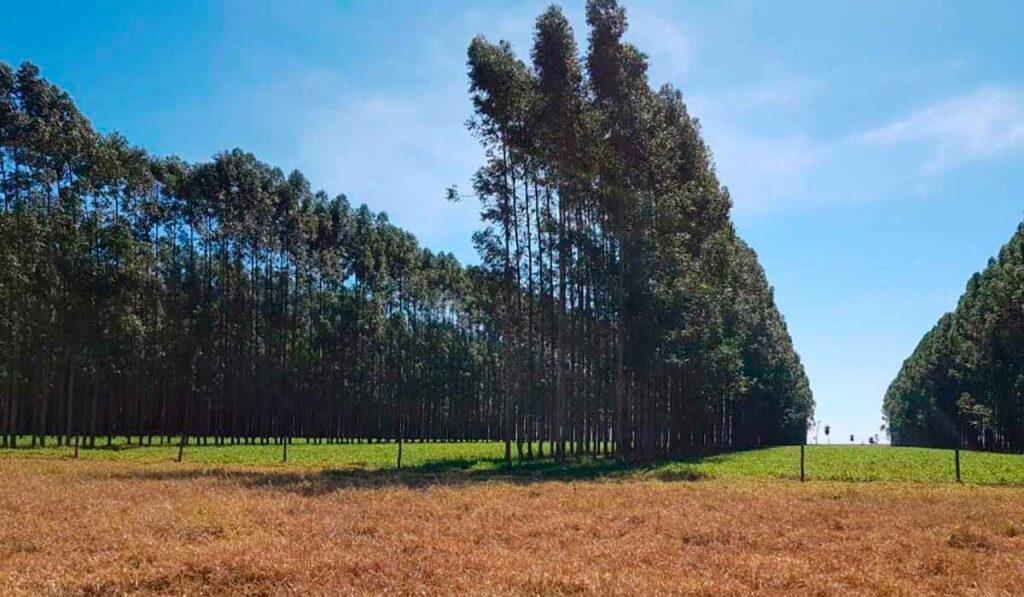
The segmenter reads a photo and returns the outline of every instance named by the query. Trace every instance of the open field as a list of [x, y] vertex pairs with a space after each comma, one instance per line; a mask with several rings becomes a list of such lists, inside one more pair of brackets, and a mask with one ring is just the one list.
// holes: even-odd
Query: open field
[[579, 480], [442, 472], [227, 466], [214, 468], [192, 463], [154, 463], [0, 458], [5, 491], [0, 492], [0, 594], [377, 594], [381, 593], [581, 595], [596, 594], [796, 594], [823, 595], [1018, 594], [1024, 583], [1024, 489], [951, 484], [798, 482], [734, 474], [691, 482], [685, 476], [626, 474]]
[[[952, 482], [956, 478], [952, 451], [920, 448], [893, 448], [886, 446], [831, 446], [815, 445], [806, 447], [806, 473], [809, 480], [832, 481]], [[602, 476], [764, 477], [791, 479], [799, 477], [799, 447], [789, 446], [739, 452], [683, 460], [640, 470], [625, 468], [601, 459], [575, 462], [561, 467], [547, 460], [515, 465], [513, 472], [518, 474], [580, 478]], [[396, 467], [397, 444], [309, 444], [296, 440], [288, 449], [288, 464], [281, 465], [282, 449], [281, 445], [189, 446], [185, 451], [184, 462], [205, 465], [283, 466], [291, 468], [332, 468], [376, 471]], [[406, 443], [403, 452], [403, 466], [427, 473], [460, 472], [485, 477], [503, 468], [503, 444], [496, 442], [468, 442], [464, 443]], [[1024, 455], [963, 451], [961, 455], [962, 479], [967, 483], [1024, 486]], [[79, 460], [148, 463], [175, 462], [178, 448], [173, 445], [144, 447], [125, 445], [122, 440], [112, 446], [79, 451]], [[73, 453], [69, 447], [0, 450], [0, 458], [21, 458], [67, 459]], [[28, 446], [27, 437], [20, 445]]]

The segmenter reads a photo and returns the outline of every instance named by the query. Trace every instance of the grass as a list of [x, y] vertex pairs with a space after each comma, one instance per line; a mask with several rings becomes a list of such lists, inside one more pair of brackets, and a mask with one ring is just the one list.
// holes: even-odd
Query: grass
[[[288, 465], [299, 467], [330, 467], [375, 470], [391, 468], [396, 465], [397, 443], [357, 444], [308, 444], [303, 440], [294, 440], [288, 447]], [[403, 465], [414, 467], [436, 463], [440, 461], [463, 462], [468, 460], [485, 462], [500, 459], [504, 452], [503, 444], [496, 442], [465, 442], [461, 443], [406, 443], [403, 449]], [[210, 465], [268, 465], [282, 462], [282, 445], [196, 445], [194, 441], [185, 448], [184, 459], [189, 462]], [[106, 460], [156, 463], [176, 461], [178, 452], [177, 437], [170, 444], [146, 446], [127, 445], [123, 438], [117, 438], [109, 448], [104, 440], [98, 440], [96, 449], [80, 449], [79, 458], [86, 460]], [[57, 448], [51, 440], [46, 448], [19, 447], [15, 450], [0, 450], [0, 456], [51, 458], [69, 457], [74, 449], [66, 447]], [[26, 438], [19, 441], [19, 446], [28, 446]]]
[[[515, 464], [511, 474], [568, 478], [588, 478], [608, 476], [649, 476], [658, 478], [751, 477], [794, 479], [799, 478], [799, 447], [789, 446], [728, 453], [680, 460], [643, 469], [625, 467], [604, 459], [586, 459], [561, 465], [545, 460]], [[819, 481], [940, 483], [955, 481], [953, 453], [948, 450], [878, 446], [815, 446], [806, 447], [806, 478]], [[281, 445], [188, 446], [185, 451], [185, 462], [213, 466], [272, 466], [385, 472], [396, 467], [397, 444], [307, 444], [299, 440], [288, 447], [288, 464], [281, 464], [282, 449]], [[499, 442], [466, 442], [462, 443], [406, 443], [403, 452], [403, 466], [415, 473], [459, 473], [479, 477], [508, 474], [503, 465], [504, 446]], [[961, 455], [962, 480], [967, 483], [986, 485], [1024, 485], [1024, 455], [964, 451]], [[149, 446], [127, 445], [122, 438], [111, 446], [79, 451], [80, 460], [149, 463], [174, 462], [177, 456], [177, 445]], [[0, 458], [68, 458], [72, 450], [66, 447], [56, 448], [51, 441], [49, 447], [0, 450]]]
[[[955, 481], [954, 453], [950, 450], [878, 446], [815, 446], [806, 446], [805, 462], [807, 479], [820, 481], [933, 483]], [[703, 473], [714, 476], [745, 476], [795, 479], [799, 477], [799, 446], [787, 446], [715, 455], [692, 462], [665, 465], [666, 469], [691, 466]], [[1024, 485], [1024, 455], [969, 451], [961, 451], [961, 478], [965, 483], [988, 485]]]
[[[425, 478], [431, 475], [289, 466], [212, 467], [196, 463], [0, 458], [0, 478], [13, 490], [0, 492], [0, 595], [121, 595], [125, 594], [266, 595], [293, 594], [684, 595], [1012, 595], [1024, 585], [1024, 490], [1019, 488], [964, 486], [948, 483], [797, 483], [763, 476], [785, 449], [732, 455], [697, 464], [722, 475], [695, 483], [676, 481], [667, 468], [631, 473], [615, 479], [537, 479], [525, 484], [515, 477], [491, 475], [469, 484], [464, 474], [440, 475], [431, 483], [381, 483], [381, 479]], [[855, 453], [859, 448], [821, 448], [819, 456]]]
[[291, 444], [288, 464], [281, 463], [281, 446], [188, 446], [183, 463], [176, 462], [177, 446], [129, 446], [122, 442], [81, 452], [76, 462], [67, 447], [0, 449], [0, 478], [15, 491], [0, 492], [0, 595], [238, 594], [386, 594], [589, 595], [666, 594], [725, 595], [875, 595], [1016, 594], [1024, 581], [1024, 456], [963, 452], [964, 486], [953, 483], [953, 457], [950, 451], [891, 447], [810, 446], [805, 449], [809, 483], [799, 484], [799, 447], [778, 447], [686, 459], [649, 467], [628, 467], [600, 458], [558, 464], [545, 459], [503, 468], [503, 443], [406, 443], [403, 470], [395, 470], [396, 444]]

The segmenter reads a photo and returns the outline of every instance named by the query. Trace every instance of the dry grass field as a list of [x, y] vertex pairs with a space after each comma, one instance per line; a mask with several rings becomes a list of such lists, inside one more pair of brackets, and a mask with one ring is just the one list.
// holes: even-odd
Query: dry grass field
[[241, 594], [520, 594], [524, 595], [689, 594], [921, 595], [926, 594], [1013, 595], [1024, 592], [1024, 488], [943, 484], [811, 482], [740, 477], [685, 480], [619, 477], [611, 480], [540, 480], [516, 477], [251, 467], [212, 468], [194, 464], [0, 459], [0, 595]]

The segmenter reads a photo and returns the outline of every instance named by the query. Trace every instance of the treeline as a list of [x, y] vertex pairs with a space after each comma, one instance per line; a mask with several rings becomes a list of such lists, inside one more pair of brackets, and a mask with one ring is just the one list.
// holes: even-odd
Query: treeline
[[495, 323], [501, 333], [501, 385], [505, 410], [521, 414], [516, 423], [529, 438], [531, 420], [546, 421], [558, 456], [574, 444], [576, 452], [587, 451], [597, 438], [614, 437], [619, 458], [647, 460], [693, 450], [803, 441], [813, 405], [808, 383], [756, 256], [737, 236], [729, 220], [730, 197], [717, 180], [709, 152], [678, 91], [667, 85], [656, 92], [648, 84], [646, 56], [622, 40], [627, 24], [625, 12], [612, 0], [588, 1], [589, 50], [579, 57], [570, 23], [556, 6], [537, 18], [530, 66], [518, 59], [508, 43], [493, 44], [478, 36], [469, 47], [468, 65], [475, 116], [469, 124], [486, 149], [487, 160], [475, 176], [473, 193], [481, 202], [485, 228], [474, 237], [484, 266], [502, 280]]
[[40, 78], [36, 68], [27, 63], [15, 72], [0, 64], [0, 237], [0, 302], [3, 306], [0, 417], [5, 443], [14, 444], [17, 434], [30, 434], [32, 445], [56, 434], [58, 443], [80, 434], [93, 446], [99, 437], [193, 435], [219, 442], [301, 436], [320, 438], [393, 438], [403, 434], [434, 438], [499, 438], [494, 370], [496, 336], [488, 323], [488, 279], [480, 270], [462, 268], [452, 256], [418, 248], [415, 238], [364, 206], [352, 209], [345, 197], [314, 193], [300, 172], [285, 174], [236, 149], [199, 164], [151, 157], [119, 136], [96, 134], [65, 93]]
[[0, 447], [27, 435], [31, 444], [83, 437], [87, 446], [120, 436], [142, 443], [182, 435], [225, 444], [305, 436], [315, 441], [504, 439], [507, 457], [605, 453], [627, 460], [648, 460], [685, 452], [803, 441], [813, 403], [803, 371], [754, 252], [738, 239], [729, 221], [730, 199], [715, 177], [709, 152], [677, 91], [649, 89], [644, 56], [621, 40], [626, 17], [613, 2], [590, 2], [591, 49], [582, 64], [566, 21], [556, 8], [538, 18], [532, 68], [517, 60], [507, 45], [474, 40], [470, 48], [471, 91], [477, 113], [470, 126], [487, 148], [487, 162], [475, 176], [474, 195], [482, 199], [485, 228], [475, 236], [483, 264], [464, 268], [450, 254], [430, 252], [380, 214], [312, 189], [300, 172], [283, 173], [237, 149], [196, 164], [148, 155], [118, 135], [97, 134], [63, 91], [44, 80], [33, 65], [0, 66], [0, 306]]
[[883, 408], [893, 444], [946, 447], [960, 446], [975, 449], [1024, 452], [1024, 224], [1020, 224], [1014, 235], [982, 272], [973, 275], [953, 312], [945, 314], [923, 338], [888, 389]]

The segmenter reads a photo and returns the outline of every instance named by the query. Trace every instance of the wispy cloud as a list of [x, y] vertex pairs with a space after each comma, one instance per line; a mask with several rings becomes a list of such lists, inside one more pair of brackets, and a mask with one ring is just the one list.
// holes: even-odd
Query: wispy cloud
[[810, 96], [820, 87], [814, 78], [785, 76], [710, 94], [697, 95], [688, 100], [690, 112], [701, 120], [705, 138], [712, 150], [720, 180], [729, 187], [737, 210], [745, 212], [760, 212], [809, 202], [806, 181], [809, 174], [827, 157], [828, 147], [803, 133], [793, 131], [785, 132], [757, 125], [776, 121], [780, 114], [789, 113], [805, 104]]
[[[270, 148], [260, 153], [262, 158], [285, 169], [298, 168], [307, 175], [314, 187], [332, 194], [344, 192], [354, 205], [366, 203], [376, 212], [385, 211], [394, 223], [414, 233], [423, 245], [436, 250], [453, 250], [463, 261], [475, 257], [469, 238], [478, 225], [478, 206], [474, 200], [456, 204], [445, 201], [445, 189], [454, 183], [467, 190], [472, 175], [485, 158], [477, 140], [466, 130], [465, 121], [472, 109], [462, 81], [452, 76], [447, 84], [398, 90], [385, 87], [353, 93], [354, 83], [323, 69], [307, 68], [259, 87], [247, 88], [244, 96], [234, 100], [234, 105], [250, 105], [259, 116], [250, 120], [263, 124], [257, 135]], [[254, 145], [242, 139], [239, 144], [246, 147]]]
[[[466, 92], [465, 46], [475, 33], [485, 33], [491, 40], [508, 39], [522, 59], [529, 62], [533, 23], [544, 4], [478, 8], [454, 19], [442, 11], [429, 18], [444, 34], [411, 42], [419, 48], [418, 64], [430, 74], [431, 84], [398, 88], [386, 84], [354, 98], [346, 81], [314, 72], [293, 76], [265, 94], [277, 102], [292, 97], [304, 98], [306, 117], [293, 128], [298, 131], [296, 161], [317, 185], [345, 191], [354, 203], [366, 202], [376, 210], [387, 211], [394, 222], [414, 232], [424, 244], [435, 248], [456, 247], [460, 258], [471, 259], [470, 235], [479, 225], [476, 201], [453, 204], [443, 201], [445, 188], [454, 183], [468, 190], [472, 174], [484, 162], [483, 152], [463, 124], [472, 111]], [[662, 64], [669, 63], [673, 74], [682, 73], [690, 59], [689, 42], [681, 28], [658, 12], [630, 10], [631, 37]], [[587, 32], [581, 3], [566, 8], [567, 16], [575, 26], [577, 41], [584, 52]]]
[[[457, 182], [466, 187], [466, 181], [483, 159], [481, 150], [475, 140], [464, 131], [462, 101], [447, 94], [423, 95], [416, 97], [381, 95], [341, 103], [321, 110], [315, 127], [306, 128], [301, 147], [302, 162], [309, 164], [310, 174], [330, 188], [345, 189], [354, 203], [368, 202], [374, 210], [386, 211], [395, 223], [414, 232], [426, 245], [436, 248], [462, 246], [477, 222], [477, 207], [474, 203], [452, 204], [443, 200], [446, 186]], [[460, 251], [462, 259], [471, 256]], [[445, 109], [454, 104], [456, 109]]]
[[[386, 210], [395, 222], [415, 233], [424, 244], [437, 248], [457, 246], [460, 257], [471, 258], [470, 233], [479, 226], [477, 205], [472, 201], [457, 205], [443, 202], [444, 189], [454, 182], [468, 190], [471, 175], [484, 160], [479, 145], [465, 129], [464, 121], [473, 112], [466, 93], [465, 46], [474, 33], [483, 32], [491, 39], [510, 39], [522, 59], [529, 61], [533, 21], [544, 5], [479, 6], [455, 18], [441, 10], [422, 19], [443, 33], [409, 41], [417, 56], [415, 76], [408, 85], [384, 79], [367, 88], [358, 85], [358, 73], [344, 75], [311, 66], [292, 73], [263, 89], [249, 89], [240, 105], [251, 104], [275, 127], [266, 134], [276, 139], [274, 161], [303, 169], [317, 187], [346, 192], [354, 203], [366, 202], [376, 210]], [[819, 79], [782, 72], [753, 84], [720, 89], [710, 94], [686, 97], [692, 113], [701, 119], [724, 183], [730, 187], [738, 211], [750, 212], [774, 211], [814, 202], [807, 187], [812, 175], [828, 158], [828, 147], [804, 131], [778, 125], [788, 120], [822, 89]], [[656, 1], [629, 9], [630, 29], [626, 37], [651, 55], [652, 83], [684, 78], [700, 49], [699, 37], [686, 27], [675, 4]], [[581, 52], [585, 52], [587, 31], [581, 3], [565, 8], [574, 27]]]
[[718, 101], [732, 104], [733, 109], [740, 110], [762, 109], [783, 110], [791, 110], [803, 106], [810, 97], [821, 88], [821, 84], [817, 79], [807, 76], [800, 76], [794, 77], [788, 76], [762, 82], [753, 86], [722, 94]]
[[808, 173], [821, 161], [823, 149], [804, 136], [769, 137], [756, 135], [736, 129], [718, 128], [709, 131], [707, 136], [712, 146], [719, 177], [729, 188], [737, 209], [743, 211], [761, 211], [806, 202], [807, 198], [805, 179]]
[[670, 78], [678, 77], [687, 71], [693, 52], [693, 42], [677, 21], [670, 16], [667, 11], [636, 8], [628, 11], [629, 26], [628, 38], [650, 56], [652, 64], [656, 65], [659, 73]]
[[933, 174], [967, 161], [988, 158], [1013, 150], [1024, 148], [1024, 94], [1004, 88], [988, 87], [963, 96], [943, 100], [916, 111], [904, 118], [881, 127], [863, 132], [854, 138], [861, 142], [881, 146], [892, 146], [915, 144], [923, 146], [931, 153], [924, 167], [926, 174]]

